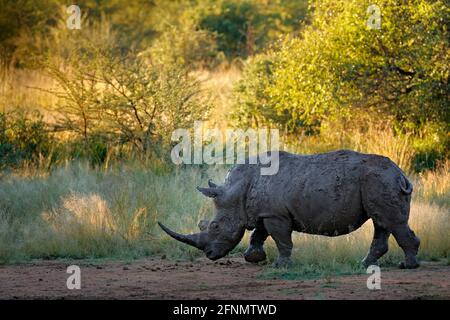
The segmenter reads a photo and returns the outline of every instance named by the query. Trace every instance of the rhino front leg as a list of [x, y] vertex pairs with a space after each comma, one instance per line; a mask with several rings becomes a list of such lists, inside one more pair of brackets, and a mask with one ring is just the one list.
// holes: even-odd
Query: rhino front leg
[[244, 257], [246, 261], [253, 263], [264, 261], [266, 258], [266, 254], [263, 248], [264, 241], [268, 238], [268, 233], [264, 226], [262, 220], [258, 220], [255, 229], [252, 233], [250, 237], [250, 244], [248, 248], [244, 253]]
[[287, 267], [291, 265], [291, 260], [290, 258], [293, 246], [292, 239], [292, 230], [291, 223], [277, 218], [265, 218], [264, 221], [264, 225], [269, 234], [275, 242], [279, 253], [278, 257], [272, 265], [277, 268], [283, 267]]

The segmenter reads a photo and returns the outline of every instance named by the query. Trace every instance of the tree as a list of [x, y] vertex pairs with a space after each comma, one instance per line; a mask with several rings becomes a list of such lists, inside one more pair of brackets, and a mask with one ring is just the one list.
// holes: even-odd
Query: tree
[[[259, 80], [254, 80], [255, 72], [249, 72], [236, 88], [237, 98], [234, 119], [260, 118], [277, 123], [291, 132], [302, 130], [318, 132], [324, 120], [349, 117], [357, 110], [375, 111], [386, 116], [393, 116], [401, 129], [421, 131], [430, 122], [439, 123], [442, 128], [449, 122], [449, 66], [450, 59], [448, 25], [450, 10], [443, 0], [423, 0], [407, 1], [385, 0], [376, 2], [381, 9], [381, 29], [371, 29], [367, 26], [369, 2], [362, 0], [340, 1], [324, 0], [313, 2], [311, 24], [304, 29], [299, 37], [288, 37], [263, 59], [255, 59], [250, 70], [259, 70]], [[269, 58], [271, 68], [264, 68]]]
[[299, 30], [301, 26], [301, 22], [306, 14], [307, 4], [307, 0], [248, 0], [242, 1], [238, 0], [222, 0], [218, 1], [204, 0], [199, 26], [204, 29], [213, 32], [217, 35], [217, 44], [218, 50], [224, 52], [226, 56], [233, 58], [236, 57], [247, 57], [259, 52], [265, 48], [267, 44], [273, 41], [285, 33]]
[[73, 133], [82, 139], [88, 149], [91, 139], [100, 137], [111, 144], [130, 145], [142, 155], [170, 143], [171, 132], [177, 128], [188, 128], [193, 126], [194, 121], [204, 119], [210, 103], [200, 88], [200, 84], [191, 78], [185, 69], [173, 65], [164, 66], [152, 64], [132, 54], [119, 56], [107, 49], [84, 48], [70, 60], [72, 62], [64, 69], [49, 63], [45, 68], [59, 86], [51, 92], [60, 98], [56, 110], [58, 112], [59, 128]]

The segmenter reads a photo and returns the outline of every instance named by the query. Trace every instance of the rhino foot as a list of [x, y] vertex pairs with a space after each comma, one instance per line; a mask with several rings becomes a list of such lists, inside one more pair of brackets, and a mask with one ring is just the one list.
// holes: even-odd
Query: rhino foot
[[261, 247], [254, 247], [250, 246], [244, 253], [244, 257], [247, 262], [256, 263], [263, 261], [266, 259], [266, 254], [263, 248]]
[[363, 262], [361, 262], [364, 268], [368, 268], [369, 266], [374, 265], [378, 266], [379, 265], [377, 259], [372, 258], [374, 257], [367, 256], [361, 261]]
[[274, 262], [272, 266], [275, 268], [286, 268], [291, 266], [292, 265], [292, 261], [291, 261], [290, 257], [278, 257]]
[[412, 259], [407, 259], [406, 261], [402, 262], [399, 263], [399, 268], [402, 269], [414, 269], [419, 267], [420, 265], [416, 258]]

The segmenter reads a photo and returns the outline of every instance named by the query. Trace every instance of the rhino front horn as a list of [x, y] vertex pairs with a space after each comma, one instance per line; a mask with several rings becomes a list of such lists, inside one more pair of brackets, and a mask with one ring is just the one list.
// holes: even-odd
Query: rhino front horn
[[177, 233], [171, 230], [162, 224], [163, 223], [158, 222], [158, 224], [162, 229], [164, 231], [170, 236], [176, 240], [187, 244], [195, 247], [201, 250], [205, 248], [206, 243], [206, 239], [207, 233], [203, 232], [193, 234], [189, 235], [185, 235]]

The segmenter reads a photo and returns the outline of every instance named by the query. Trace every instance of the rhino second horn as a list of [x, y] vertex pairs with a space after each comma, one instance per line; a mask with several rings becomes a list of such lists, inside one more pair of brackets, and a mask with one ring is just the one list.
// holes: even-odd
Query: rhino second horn
[[208, 182], [209, 187], [213, 188], [217, 188], [217, 185], [211, 180], [213, 179], [209, 179]]
[[195, 247], [201, 250], [205, 248], [206, 243], [205, 242], [206, 234], [203, 232], [189, 235], [185, 235], [177, 233], [171, 230], [162, 224], [163, 223], [158, 222], [158, 225], [170, 236], [176, 240], [187, 244]]
[[201, 192], [204, 195], [211, 198], [215, 198], [221, 194], [222, 193], [222, 189], [220, 188], [206, 188], [198, 187], [197, 185], [197, 190]]

